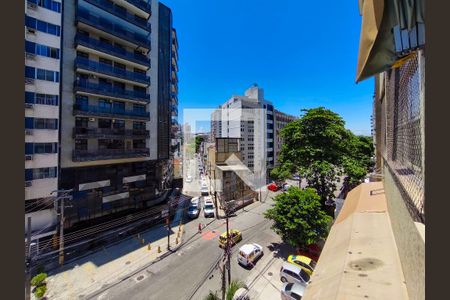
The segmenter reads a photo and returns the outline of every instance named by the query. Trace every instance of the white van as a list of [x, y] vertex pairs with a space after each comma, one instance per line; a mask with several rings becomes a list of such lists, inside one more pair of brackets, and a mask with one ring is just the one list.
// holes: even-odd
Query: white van
[[215, 207], [210, 197], [205, 197], [203, 211], [204, 209], [204, 217], [215, 217]]
[[256, 260], [263, 255], [263, 247], [255, 243], [252, 244], [246, 244], [242, 246], [239, 250], [237, 257], [238, 263], [245, 267], [248, 267], [253, 266]]
[[208, 196], [209, 194], [209, 190], [207, 186], [202, 186], [200, 190], [202, 196]]

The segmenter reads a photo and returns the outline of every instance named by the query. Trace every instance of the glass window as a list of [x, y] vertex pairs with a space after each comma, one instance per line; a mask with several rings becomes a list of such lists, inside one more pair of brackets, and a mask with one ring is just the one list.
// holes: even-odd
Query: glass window
[[25, 19], [25, 25], [28, 27], [32, 28], [36, 28], [36, 19], [32, 17], [26, 16]]
[[34, 153], [40, 154], [51, 153], [57, 153], [57, 143], [35, 143], [34, 146]]
[[47, 32], [47, 23], [43, 21], [39, 20], [37, 20], [37, 30], [44, 32]]
[[55, 72], [47, 70], [46, 71], [46, 80], [49, 81], [55, 81]]
[[145, 140], [141, 139], [137, 140], [133, 140], [133, 148], [136, 149], [141, 149], [145, 148], [146, 145]]
[[86, 139], [75, 139], [75, 150], [87, 150], [88, 148], [88, 140]]
[[99, 62], [105, 64], [111, 65], [113, 64], [112, 60], [107, 59], [103, 58], [99, 58]]
[[77, 51], [77, 57], [80, 57], [88, 59], [89, 58], [89, 54], [81, 51]]
[[35, 78], [36, 74], [36, 69], [33, 67], [25, 66], [25, 77], [28, 78]]
[[42, 80], [46, 80], [46, 70], [41, 69], [37, 69], [37, 74], [36, 78]]
[[55, 167], [51, 167], [49, 168], [40, 168], [32, 169], [33, 171], [33, 179], [40, 179], [51, 178], [55, 178], [57, 174], [57, 168]]
[[36, 44], [32, 42], [28, 41], [25, 41], [25, 51], [28, 53], [34, 53], [32, 54], [36, 53]]
[[110, 119], [98, 119], [98, 127], [101, 128], [111, 128], [112, 122], [112, 120]]
[[25, 103], [34, 103], [35, 101], [35, 93], [29, 92], [25, 92]]
[[47, 32], [50, 34], [54, 35], [58, 35], [57, 26], [49, 23], [47, 25]]
[[78, 95], [76, 98], [76, 104], [82, 106], [88, 106], [89, 102], [88, 100], [88, 96], [86, 96]]
[[112, 106], [112, 102], [110, 100], [100, 99], [99, 98], [98, 104], [99, 108], [106, 110], [111, 110]]
[[138, 112], [145, 112], [146, 110], [146, 109], [145, 105], [137, 104], [133, 104], [133, 111]]
[[125, 121], [123, 120], [114, 120], [113, 124], [113, 128], [118, 129], [125, 129]]
[[88, 126], [89, 119], [85, 117], [76, 117], [75, 122], [75, 126], [78, 127], [83, 128], [87, 128]]
[[126, 70], [126, 68], [125, 64], [120, 63], [116, 62], [114, 62], [114, 66], [117, 68], [121, 68], [120, 69]]
[[135, 121], [133, 123], [133, 129], [146, 129], [146, 125], [145, 122], [141, 122]]
[[114, 101], [113, 104], [114, 110], [121, 111], [125, 111], [125, 104], [124, 102]]

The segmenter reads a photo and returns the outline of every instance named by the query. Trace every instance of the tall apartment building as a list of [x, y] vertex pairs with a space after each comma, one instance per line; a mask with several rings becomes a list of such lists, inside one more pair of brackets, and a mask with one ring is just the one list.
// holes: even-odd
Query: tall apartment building
[[44, 237], [54, 233], [53, 225], [56, 221], [56, 214], [53, 208], [53, 201], [49, 199], [51, 192], [58, 189], [58, 155], [60, 146], [58, 133], [59, 125], [60, 88], [61, 36], [61, 17], [62, 5], [60, 0], [39, 1], [35, 0], [27, 0], [25, 4], [25, 230], [27, 226], [27, 219], [31, 216], [31, 226], [34, 238]]
[[297, 117], [283, 113], [283, 112], [276, 110], [274, 111], [275, 131], [275, 141], [274, 145], [275, 149], [274, 154], [275, 165], [279, 164], [278, 163], [278, 159], [281, 151], [281, 147], [283, 143], [283, 140], [280, 133], [281, 129], [282, 129], [290, 122], [294, 121], [298, 118]]
[[169, 9], [157, 1], [115, 0], [66, 0], [64, 4], [63, 15], [62, 66], [61, 117], [60, 188], [74, 190], [72, 207], [66, 209], [66, 226], [72, 226], [82, 221], [95, 219], [99, 217], [115, 215], [154, 205], [170, 186], [173, 167], [170, 158], [170, 130], [172, 105], [169, 85], [172, 67], [172, 49], [173, 39], [172, 16]]
[[233, 96], [211, 114], [211, 129], [213, 137], [217, 137], [240, 138], [240, 149], [242, 161], [250, 170], [254, 171], [257, 164], [257, 169], [268, 175], [274, 166], [274, 140], [275, 136], [274, 129], [274, 108], [272, 103], [264, 98], [264, 90], [255, 84], [246, 90], [244, 96]]

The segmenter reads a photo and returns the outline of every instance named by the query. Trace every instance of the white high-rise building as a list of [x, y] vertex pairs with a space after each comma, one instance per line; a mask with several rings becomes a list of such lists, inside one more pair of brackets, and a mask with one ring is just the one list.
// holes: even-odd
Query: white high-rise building
[[51, 192], [58, 189], [58, 155], [60, 147], [59, 138], [60, 75], [61, 55], [61, 17], [62, 5], [61, 0], [40, 1], [36, 0], [26, 0], [25, 5], [25, 137], [25, 230], [27, 230], [27, 219], [31, 216], [31, 228], [33, 235], [33, 239], [40, 238], [51, 235], [55, 232], [56, 214], [53, 208], [53, 200], [50, 200]]

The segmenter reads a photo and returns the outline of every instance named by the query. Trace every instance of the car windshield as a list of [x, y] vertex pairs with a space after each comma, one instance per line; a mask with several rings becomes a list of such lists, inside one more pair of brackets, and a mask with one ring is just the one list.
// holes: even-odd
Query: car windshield
[[288, 283], [285, 288], [285, 291], [290, 291], [292, 289], [293, 283]]
[[309, 282], [310, 278], [310, 276], [302, 269], [301, 268], [300, 274], [301, 278], [306, 282]]
[[189, 211], [194, 211], [198, 209], [198, 207], [196, 206], [190, 206], [189, 209]]
[[207, 204], [205, 205], [205, 209], [213, 209], [213, 205]]

